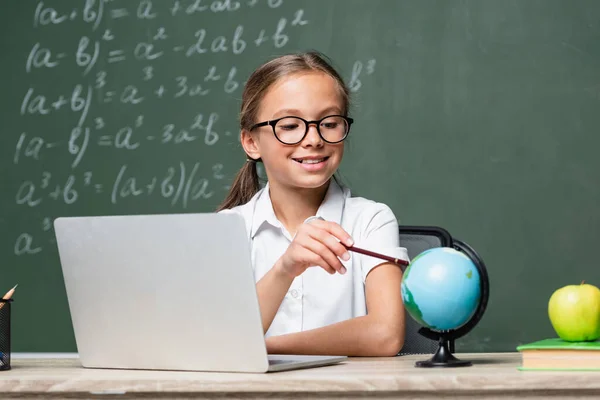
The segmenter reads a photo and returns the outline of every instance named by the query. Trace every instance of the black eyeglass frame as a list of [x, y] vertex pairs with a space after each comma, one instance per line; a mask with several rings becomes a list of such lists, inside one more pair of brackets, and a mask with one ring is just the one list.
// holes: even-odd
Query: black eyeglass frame
[[[272, 127], [273, 133], [277, 140], [286, 145], [295, 145], [303, 141], [307, 134], [310, 126], [310, 124], [315, 124], [318, 133], [322, 140], [330, 144], [336, 144], [344, 141], [347, 137], [350, 131], [351, 126], [355, 119], [342, 115], [333, 114], [335, 115], [329, 115], [324, 117], [319, 120], [315, 120], [309, 121], [297, 116], [285, 116], [274, 120], [266, 121], [254, 125], [249, 129], [252, 131], [257, 128], [269, 125]], [[281, 120], [285, 119], [287, 118], [296, 118], [303, 121], [306, 127], [305, 132], [301, 139], [296, 142], [292, 143], [283, 142], [277, 135], [275, 129], [276, 124]], [[327, 119], [333, 117], [339, 117], [343, 118], [346, 122], [348, 126], [347, 131], [343, 138], [338, 141], [332, 142], [325, 139], [320, 131], [320, 123]]]

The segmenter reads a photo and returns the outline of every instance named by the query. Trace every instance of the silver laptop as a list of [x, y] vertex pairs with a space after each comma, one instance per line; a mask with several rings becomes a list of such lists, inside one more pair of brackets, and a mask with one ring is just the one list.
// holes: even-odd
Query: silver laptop
[[335, 356], [297, 356], [267, 355], [250, 254], [250, 246], [243, 218], [236, 214], [199, 213], [191, 214], [143, 215], [58, 218], [53, 222], [80, 362], [83, 367], [98, 368], [147, 369], [240, 372], [268, 372], [335, 364], [348, 358]]

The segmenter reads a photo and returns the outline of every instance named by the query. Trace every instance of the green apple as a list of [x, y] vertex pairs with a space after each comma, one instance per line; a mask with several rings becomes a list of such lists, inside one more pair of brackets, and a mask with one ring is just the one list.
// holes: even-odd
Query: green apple
[[592, 341], [600, 338], [600, 289], [594, 285], [582, 283], [578, 285], [568, 285], [558, 289], [551, 295], [548, 305], [548, 313], [552, 326], [560, 338], [566, 341], [574, 342], [583, 341]]

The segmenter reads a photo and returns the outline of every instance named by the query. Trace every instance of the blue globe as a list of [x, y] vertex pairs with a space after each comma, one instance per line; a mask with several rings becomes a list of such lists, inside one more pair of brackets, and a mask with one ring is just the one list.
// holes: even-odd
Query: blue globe
[[476, 311], [481, 297], [480, 276], [477, 268], [471, 259], [461, 252], [449, 247], [442, 247], [424, 251], [413, 259], [405, 271], [402, 279], [401, 288], [402, 297], [408, 313], [421, 325], [434, 330], [444, 331], [458, 329], [470, 320]]

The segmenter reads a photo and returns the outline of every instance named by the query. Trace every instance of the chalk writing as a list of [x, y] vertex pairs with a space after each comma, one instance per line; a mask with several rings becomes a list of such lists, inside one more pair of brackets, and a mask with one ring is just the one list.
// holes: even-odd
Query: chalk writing
[[[151, 204], [154, 212], [179, 212], [183, 210], [212, 210], [225, 195], [242, 158], [237, 148], [229, 157], [230, 146], [237, 141], [239, 100], [250, 66], [257, 64], [257, 53], [282, 53], [289, 47], [297, 47], [304, 31], [318, 26], [303, 3], [290, 0], [40, 0], [32, 2], [23, 25], [27, 31], [18, 37], [28, 37], [15, 65], [28, 77], [15, 85], [13, 112], [20, 123], [9, 131], [9, 151], [16, 180], [8, 191], [9, 203], [30, 222], [13, 234], [15, 256], [36, 256], [56, 247], [44, 244], [54, 242], [53, 221], [56, 217], [77, 214], [135, 213]], [[362, 88], [376, 72], [376, 60], [365, 55], [348, 63], [345, 72], [350, 91], [356, 92]]]
[[112, 186], [111, 197], [111, 203], [116, 204], [121, 200], [129, 197], [148, 196], [156, 194], [170, 200], [170, 205], [175, 207], [179, 202], [182, 208], [187, 208], [190, 201], [193, 201], [211, 198], [215, 194], [211, 187], [210, 179], [222, 179], [223, 177], [220, 173], [222, 166], [220, 163], [212, 167], [212, 172], [210, 176], [198, 176], [200, 165], [197, 161], [189, 169], [185, 163], [181, 162], [176, 166], [172, 166], [168, 167], [163, 175], [155, 176], [146, 179], [138, 178], [129, 174], [128, 165], [123, 165], [120, 169], [116, 178]]

